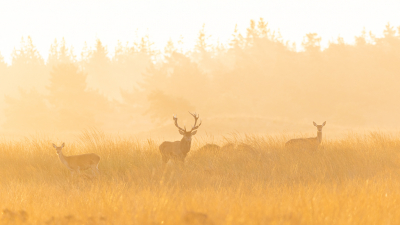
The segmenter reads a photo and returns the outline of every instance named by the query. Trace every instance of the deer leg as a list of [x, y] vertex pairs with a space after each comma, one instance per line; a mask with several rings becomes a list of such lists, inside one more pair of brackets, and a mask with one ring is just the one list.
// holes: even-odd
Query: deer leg
[[184, 161], [185, 163], [185, 158], [181, 157], [180, 157], [178, 161], [179, 161], [180, 167], [182, 169], [184, 169], [185, 166]]
[[99, 177], [100, 175], [98, 167], [98, 163], [96, 166], [96, 172]]
[[72, 179], [79, 179], [80, 177], [80, 172], [79, 168], [75, 170], [76, 169], [73, 169], [69, 170], [71, 171], [71, 175]]
[[98, 172], [96, 168], [96, 165], [92, 165], [91, 167], [92, 171], [92, 176], [95, 177], [97, 176], [97, 172]]
[[162, 164], [163, 171], [165, 169], [167, 162], [168, 164], [169, 158], [169, 157], [165, 155], [162, 155], [163, 166]]

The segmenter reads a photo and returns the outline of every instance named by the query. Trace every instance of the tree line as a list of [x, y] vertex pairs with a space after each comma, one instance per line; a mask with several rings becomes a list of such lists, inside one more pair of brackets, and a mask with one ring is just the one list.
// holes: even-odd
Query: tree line
[[400, 96], [398, 89], [400, 81], [400, 29], [387, 24], [380, 38], [365, 31], [355, 38], [354, 44], [347, 44], [340, 36], [326, 48], [321, 50], [321, 38], [315, 33], [306, 34], [301, 45], [303, 50], [299, 51], [297, 46], [283, 39], [279, 33], [269, 29], [265, 21], [261, 19], [257, 21], [252, 20], [244, 35], [235, 28], [230, 42], [210, 45], [204, 27], [200, 30], [196, 44], [190, 51], [185, 52], [171, 40], [162, 52], [155, 50], [148, 36], [132, 44], [119, 42], [111, 58], [106, 47], [99, 39], [93, 48], [85, 46], [79, 58], [75, 55], [72, 47], [68, 48], [65, 40], [55, 40], [50, 49], [47, 61], [39, 54], [30, 37], [22, 39], [20, 48], [12, 52], [12, 63], [8, 66], [0, 54], [0, 93], [4, 94], [0, 100], [0, 105], [3, 110], [0, 114], [1, 130], [60, 130], [73, 131], [91, 127], [115, 130], [127, 130], [143, 127], [158, 127], [171, 122], [171, 114], [197, 110], [217, 122], [229, 118], [238, 118], [244, 123], [256, 123], [259, 118], [270, 121], [297, 121], [307, 120], [319, 115], [338, 124], [355, 126], [375, 125], [395, 117], [400, 111], [396, 103]]

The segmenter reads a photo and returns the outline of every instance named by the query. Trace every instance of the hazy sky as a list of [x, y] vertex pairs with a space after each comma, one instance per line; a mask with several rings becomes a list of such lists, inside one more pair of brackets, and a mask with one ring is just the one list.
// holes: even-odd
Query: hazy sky
[[396, 27], [400, 26], [400, 1], [390, 0], [328, 0], [269, 0], [259, 1], [255, 0], [237, 1], [193, 0], [131, 1], [115, 0], [111, 1], [89, 0], [70, 0], [66, 1], [46, 0], [23, 0], [5, 1], [1, 0], [0, 5], [0, 52], [10, 63], [10, 55], [14, 47], [19, 47], [21, 37], [30, 35], [43, 57], [47, 58], [48, 51], [55, 38], [60, 39], [64, 37], [68, 46], [74, 46], [76, 56], [80, 53], [85, 41], [92, 47], [97, 37], [108, 46], [109, 52], [113, 52], [118, 40], [124, 42], [134, 40], [148, 33], [158, 49], [163, 49], [169, 37], [176, 43], [180, 36], [184, 37], [185, 48], [191, 48], [194, 44], [199, 31], [204, 23], [207, 34], [212, 36], [210, 41], [214, 42], [218, 41], [225, 42], [230, 38], [236, 23], [240, 30], [244, 34], [251, 18], [257, 20], [261, 17], [269, 23], [269, 27], [273, 30], [279, 29], [284, 39], [296, 42], [298, 47], [307, 32], [316, 32], [323, 38], [322, 44], [326, 45], [330, 40], [335, 40], [339, 35], [344, 38], [346, 42], [352, 43], [355, 36], [360, 34], [364, 27], [375, 34], [381, 35], [385, 25], [389, 22]]

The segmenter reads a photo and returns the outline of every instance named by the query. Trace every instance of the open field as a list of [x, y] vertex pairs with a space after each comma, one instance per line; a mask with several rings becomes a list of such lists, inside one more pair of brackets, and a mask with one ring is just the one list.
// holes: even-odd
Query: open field
[[286, 151], [283, 144], [290, 138], [284, 135], [276, 136], [235, 135], [223, 137], [213, 143], [227, 146], [219, 150], [199, 148], [207, 143], [212, 143], [211, 137], [195, 139], [183, 170], [173, 163], [169, 163], [165, 172], [161, 171], [161, 157], [158, 147], [162, 140], [138, 140], [106, 135], [101, 132], [89, 131], [77, 136], [75, 141], [67, 142], [63, 152], [67, 155], [93, 152], [101, 157], [99, 168], [101, 176], [93, 179], [83, 175], [78, 178], [72, 178], [65, 166], [61, 164], [51, 143], [61, 144], [62, 140], [56, 141], [45, 137], [29, 138], [18, 140], [0, 140], [0, 224], [185, 224], [400, 224], [400, 135], [395, 133], [373, 132], [365, 134], [350, 134], [345, 138], [330, 140], [324, 139], [318, 151]]

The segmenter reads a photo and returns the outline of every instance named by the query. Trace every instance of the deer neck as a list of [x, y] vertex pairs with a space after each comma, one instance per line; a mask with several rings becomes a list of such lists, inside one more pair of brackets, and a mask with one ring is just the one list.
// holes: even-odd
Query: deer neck
[[319, 145], [322, 141], [322, 131], [317, 131], [317, 139]]
[[68, 168], [70, 168], [68, 162], [66, 158], [66, 155], [65, 157], [61, 151], [58, 155], [61, 162]]
[[191, 140], [188, 140], [184, 137], [183, 137], [180, 143], [181, 147], [182, 154], [183, 152], [185, 155], [190, 151], [191, 145]]

